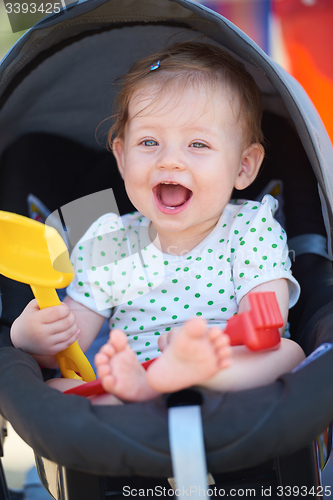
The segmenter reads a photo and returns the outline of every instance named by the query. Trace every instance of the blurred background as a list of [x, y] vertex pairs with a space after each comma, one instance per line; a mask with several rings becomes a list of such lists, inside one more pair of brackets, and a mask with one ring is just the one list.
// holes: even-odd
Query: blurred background
[[[267, 53], [296, 78], [303, 85], [316, 107], [332, 140], [333, 137], [333, 0], [197, 0], [225, 17], [235, 24], [250, 37]], [[4, 465], [8, 482], [11, 488], [20, 489], [23, 484], [26, 472], [34, 462], [32, 451], [15, 433], [10, 426], [5, 446], [5, 454]], [[15, 25], [6, 12], [9, 8], [7, 4], [12, 2], [14, 5], [14, 0], [0, 0], [0, 61], [24, 31], [19, 31], [20, 27], [28, 28], [26, 13], [18, 14]], [[330, 463], [324, 471], [324, 482], [333, 486], [333, 467]], [[44, 15], [40, 12], [39, 19]]]

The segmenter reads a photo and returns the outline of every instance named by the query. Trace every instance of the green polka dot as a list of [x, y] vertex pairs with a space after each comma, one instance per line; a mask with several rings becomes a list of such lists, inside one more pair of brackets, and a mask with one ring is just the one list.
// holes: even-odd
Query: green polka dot
[[175, 302], [179, 301], [179, 297], [175, 297], [174, 300]]
[[199, 292], [198, 294], [197, 292], [195, 295], [196, 298], [199, 298], [200, 296]]
[[273, 228], [269, 227], [266, 229], [271, 232], [273, 230], [271, 229]]
[[196, 279], [200, 279], [201, 277], [202, 276], [198, 274], [197, 276], [196, 274]]
[[266, 222], [266, 218], [262, 218], [261, 220], [263, 223]]
[[245, 241], [243, 239], [240, 243], [240, 247], [241, 246], [245, 245]]
[[90, 297], [90, 294], [88, 293], [83, 294], [86, 296], [84, 297]]
[[178, 280], [177, 279], [173, 279], [172, 282], [173, 283], [178, 283]]
[[247, 259], [244, 263], [247, 265], [251, 264], [250, 263], [249, 259], [248, 261]]
[[168, 265], [170, 263], [168, 261], [164, 261], [164, 265]]
[[177, 315], [173, 315], [172, 318], [173, 320], [177, 319]]
[[109, 271], [109, 267], [105, 266], [103, 269], [106, 271]]
[[161, 311], [165, 311], [166, 309], [166, 308], [164, 305], [162, 308], [161, 306]]
[[200, 257], [198, 257], [197, 256], [196, 261], [200, 261], [203, 259]]
[[185, 289], [187, 292], [190, 288], [190, 286], [186, 286]]
[[164, 289], [160, 291], [163, 293], [167, 293], [167, 291], [168, 290]]
[[149, 346], [150, 344], [150, 342], [146, 342], [145, 345], [145, 346]]
[[241, 279], [244, 275], [244, 273], [240, 273], [239, 276]]
[[208, 301], [208, 305], [210, 305], [210, 306], [214, 304], [214, 302], [212, 301]]
[[189, 269], [190, 268], [186, 267], [183, 269], [185, 272], [189, 271]]
[[132, 316], [132, 321], [137, 321], [137, 318], [133, 317]]
[[198, 312], [197, 311], [196, 316], [202, 316], [202, 312]]
[[223, 273], [223, 271], [219, 271], [218, 276], [222, 275]]
[[226, 291], [224, 289], [220, 289], [219, 292], [221, 294], [222, 294]]
[[257, 250], [257, 247], [254, 247], [253, 250], [255, 252], [257, 252], [258, 248]]
[[150, 318], [152, 319], [150, 320], [155, 321], [156, 319], [156, 317], [154, 316]]
[[126, 271], [123, 271], [122, 274], [124, 277], [126, 275]]
[[187, 303], [185, 306], [184, 304], [184, 309], [188, 309], [190, 307]]
[[259, 237], [259, 241], [263, 241], [265, 239], [263, 237]]
[[154, 335], [159, 336], [160, 334], [160, 332], [154, 332]]
[[83, 250], [84, 247], [83, 246], [79, 246], [79, 250]]
[[212, 283], [209, 283], [205, 286], [210, 287], [212, 286]]
[[144, 280], [144, 277], [142, 276], [139, 277], [140, 280]]
[[211, 249], [206, 250], [209, 252], [207, 253], [212, 253], [214, 251]]
[[207, 269], [208, 270], [210, 271], [214, 269], [213, 268], [212, 266], [208, 266]]
[[231, 253], [234, 253], [236, 251], [234, 250], [236, 249], [232, 248], [230, 249]]
[[94, 265], [91, 269], [92, 271], [96, 271], [96, 267]]
[[267, 260], [267, 256], [263, 256], [262, 259], [263, 260]]
[[236, 229], [234, 232], [235, 235], [238, 235], [239, 233], [238, 229], [237, 231]]
[[79, 281], [78, 284], [79, 286], [83, 286], [85, 284], [83, 282]]
[[240, 213], [236, 216], [240, 217], [243, 217], [243, 213]]
[[150, 303], [154, 303], [155, 301], [155, 299], [151, 299], [150, 302]]
[[142, 324], [139, 328], [141, 331], [144, 330], [144, 326]]
[[226, 309], [228, 308], [225, 307], [221, 308], [222, 313], [223, 312], [226, 312], [228, 310]]
[[78, 273], [82, 273], [83, 271], [84, 270], [80, 269], [79, 268]]
[[100, 285], [100, 282], [96, 281], [93, 283], [98, 286]]
[[256, 228], [252, 228], [251, 227], [250, 232], [256, 232]]
[[100, 241], [103, 239], [102, 236], [98, 236], [97, 239]]
[[275, 248], [273, 249], [277, 248], [277, 244], [272, 244], [272, 248]]

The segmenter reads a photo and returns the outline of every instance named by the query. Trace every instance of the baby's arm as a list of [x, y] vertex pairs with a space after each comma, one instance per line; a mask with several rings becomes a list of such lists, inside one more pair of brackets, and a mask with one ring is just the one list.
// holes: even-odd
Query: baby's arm
[[87, 350], [100, 330], [105, 318], [75, 301], [67, 296], [61, 305], [47, 308], [40, 310], [36, 300], [32, 300], [27, 306], [21, 314], [14, 322], [11, 329], [11, 339], [14, 346], [22, 349], [35, 357], [41, 366], [53, 368], [57, 366], [55, 355], [66, 348], [78, 339], [79, 344], [83, 351]]

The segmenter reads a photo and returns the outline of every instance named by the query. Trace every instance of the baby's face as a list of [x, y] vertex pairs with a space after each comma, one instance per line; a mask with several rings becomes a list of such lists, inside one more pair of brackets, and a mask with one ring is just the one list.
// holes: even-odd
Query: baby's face
[[114, 143], [114, 152], [130, 199], [137, 210], [150, 219], [161, 240], [170, 241], [185, 238], [189, 241], [199, 242], [216, 224], [222, 212], [229, 200], [234, 187], [241, 189], [250, 183], [243, 185], [246, 166], [244, 140], [241, 123], [238, 119], [238, 104], [237, 99], [230, 100], [230, 96], [223, 90], [215, 90], [206, 86], [197, 88], [191, 87], [175, 92], [165, 91], [156, 99], [153, 87], [145, 88], [145, 93], [133, 95], [129, 108], [129, 119], [125, 129], [124, 140], [116, 139]]

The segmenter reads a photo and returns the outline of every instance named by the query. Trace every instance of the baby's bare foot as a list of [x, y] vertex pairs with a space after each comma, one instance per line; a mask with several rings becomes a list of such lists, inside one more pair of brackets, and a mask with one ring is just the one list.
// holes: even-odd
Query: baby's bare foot
[[133, 350], [129, 347], [126, 334], [122, 331], [116, 329], [111, 332], [109, 342], [103, 346], [95, 357], [95, 363], [97, 370], [97, 374], [101, 381], [103, 388], [110, 393], [125, 401], [143, 401], [154, 397], [159, 394], [148, 385], [146, 378], [146, 372], [138, 360], [136, 355]]
[[230, 366], [231, 360], [231, 350], [228, 336], [217, 326], [208, 327], [206, 321], [200, 318], [193, 318], [185, 323], [183, 327], [173, 336], [170, 343], [164, 350], [162, 355], [153, 363], [149, 367], [147, 373], [147, 379], [150, 386], [157, 391], [164, 392], [171, 392], [195, 385], [200, 384], [213, 376], [219, 371]]

